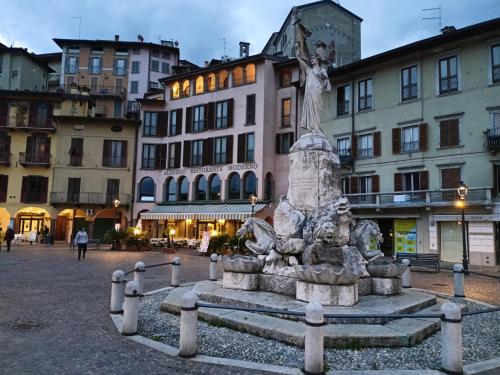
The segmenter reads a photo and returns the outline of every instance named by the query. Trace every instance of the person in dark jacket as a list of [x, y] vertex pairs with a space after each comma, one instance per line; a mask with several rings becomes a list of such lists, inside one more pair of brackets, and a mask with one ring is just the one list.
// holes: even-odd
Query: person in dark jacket
[[7, 252], [11, 251], [10, 250], [11, 242], [14, 238], [14, 232], [12, 228], [10, 227], [8, 227], [5, 233], [5, 239], [7, 247]]

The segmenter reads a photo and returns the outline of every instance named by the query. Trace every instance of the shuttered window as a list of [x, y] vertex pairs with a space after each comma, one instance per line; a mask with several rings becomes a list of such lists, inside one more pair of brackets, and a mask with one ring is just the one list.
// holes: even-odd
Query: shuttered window
[[492, 65], [492, 79], [494, 83], [500, 82], [500, 44], [491, 47]]
[[439, 90], [440, 94], [458, 91], [458, 63], [457, 56], [450, 57], [439, 60], [439, 78], [440, 76], [439, 85]]
[[82, 165], [83, 153], [83, 138], [72, 138], [71, 141], [71, 146], [69, 151], [70, 159], [70, 165], [73, 166], [80, 166]]
[[255, 124], [255, 112], [256, 96], [255, 94], [251, 94], [246, 96], [246, 125]]
[[103, 161], [102, 163], [104, 167], [120, 168], [126, 167], [127, 163], [127, 141], [104, 140], [103, 155]]
[[293, 132], [290, 132], [286, 133], [282, 133], [276, 134], [276, 153], [279, 154], [288, 154], [290, 149], [294, 142], [294, 134]]
[[48, 177], [36, 176], [24, 176], [22, 180], [21, 197], [21, 203], [47, 203], [48, 183]]
[[146, 136], [157, 136], [158, 134], [158, 113], [156, 112], [144, 112], [144, 120], [143, 135]]
[[174, 142], [176, 143], [171, 143], [170, 142], [169, 147], [168, 168], [180, 168], [181, 148], [181, 142]]
[[6, 202], [8, 187], [8, 175], [6, 175], [0, 174], [0, 202]]
[[443, 147], [458, 146], [460, 141], [459, 138], [459, 119], [451, 119], [445, 120], [440, 122], [440, 146]]
[[372, 79], [369, 79], [358, 82], [358, 111], [360, 111], [367, 110], [372, 108]]
[[282, 99], [281, 114], [281, 126], [284, 127], [290, 127], [291, 125], [291, 98], [284, 98], [286, 99]]
[[448, 168], [446, 169], [441, 169], [441, 176], [442, 188], [445, 189], [452, 189], [456, 188], [460, 185], [461, 177], [461, 169], [459, 168]]
[[154, 144], [143, 144], [142, 160], [141, 164], [141, 168], [144, 169], [154, 169], [155, 165], [155, 157], [156, 145]]

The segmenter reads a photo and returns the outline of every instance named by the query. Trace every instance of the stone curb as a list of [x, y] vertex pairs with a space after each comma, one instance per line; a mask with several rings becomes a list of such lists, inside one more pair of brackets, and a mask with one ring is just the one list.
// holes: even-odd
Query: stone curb
[[[187, 361], [236, 367], [246, 369], [280, 374], [299, 375], [304, 375], [300, 369], [261, 363], [200, 355], [194, 358], [188, 359], [182, 359]], [[416, 370], [389, 369], [385, 370], [330, 370], [325, 375], [430, 375], [446, 375], [445, 373], [437, 370]], [[488, 360], [465, 365], [463, 375], [497, 375], [500, 371], [500, 357], [496, 357]], [[179, 349], [153, 340], [140, 335], [134, 335], [124, 337], [138, 343], [142, 344], [166, 354], [178, 358], [178, 353]], [[112, 321], [120, 334], [123, 321], [122, 315], [110, 314]], [[162, 291], [177, 288], [171, 287], [167, 287], [145, 293], [144, 296], [148, 295], [152, 295]], [[423, 289], [416, 289], [437, 295], [449, 297], [454, 297], [450, 294], [431, 292]], [[486, 303], [467, 298], [463, 299], [490, 307], [497, 307]], [[188, 283], [180, 285], [183, 287], [197, 284], [195, 283]]]

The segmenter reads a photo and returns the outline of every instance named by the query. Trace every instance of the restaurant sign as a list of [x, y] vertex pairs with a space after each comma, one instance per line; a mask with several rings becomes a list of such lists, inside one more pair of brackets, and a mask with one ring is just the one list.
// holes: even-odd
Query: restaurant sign
[[209, 166], [197, 167], [174, 169], [167, 169], [164, 171], [164, 175], [184, 175], [190, 173], [192, 174], [207, 173], [228, 172], [246, 170], [253, 170], [258, 169], [258, 163], [245, 163], [243, 164], [234, 164], [219, 166]]

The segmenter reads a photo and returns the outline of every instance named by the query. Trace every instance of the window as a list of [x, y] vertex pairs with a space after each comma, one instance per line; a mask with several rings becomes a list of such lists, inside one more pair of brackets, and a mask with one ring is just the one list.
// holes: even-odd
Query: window
[[160, 54], [159, 50], [155, 49], [153, 50], [152, 51], [152, 56], [157, 57], [161, 56], [160, 55]]
[[224, 70], [219, 73], [218, 89], [226, 89], [229, 87], [228, 78], [228, 72], [225, 70]]
[[182, 109], [178, 110], [172, 110], [170, 113], [169, 134], [169, 136], [174, 136], [180, 134], [181, 126], [180, 121], [181, 123], [181, 114]]
[[359, 178], [360, 187], [359, 192], [362, 193], [372, 193], [373, 189], [372, 182], [372, 176], [364, 176]]
[[273, 177], [271, 173], [267, 173], [265, 177], [264, 186], [264, 200], [267, 201], [271, 201], [273, 197]]
[[44, 134], [27, 137], [26, 146], [25, 161], [33, 163], [50, 163], [50, 151], [51, 139]]
[[287, 44], [287, 34], [285, 34], [282, 36], [281, 43], [281, 49], [283, 50], [285, 45]]
[[418, 172], [410, 172], [408, 173], [403, 173], [402, 179], [403, 185], [403, 191], [415, 191], [420, 190], [420, 173]]
[[291, 86], [292, 78], [292, 72], [288, 70], [282, 70], [280, 74], [280, 80], [279, 84], [280, 88], [284, 88], [289, 87]]
[[372, 108], [372, 82], [371, 78], [366, 80], [360, 81], [358, 84], [358, 96], [359, 94], [358, 103], [358, 111], [360, 111], [367, 110]]
[[342, 194], [348, 194], [350, 193], [349, 186], [349, 177], [343, 177], [341, 180], [341, 184]]
[[97, 75], [97, 74], [101, 74], [102, 68], [102, 61], [101, 57], [98, 57], [94, 56], [90, 58], [89, 65], [89, 73]]
[[460, 184], [461, 180], [461, 169], [459, 168], [447, 168], [445, 169], [441, 169], [441, 178], [442, 188], [445, 189], [453, 189], [457, 188]]
[[214, 164], [226, 164], [227, 156], [227, 138], [225, 137], [221, 137], [219, 138], [215, 138], [214, 162]]
[[360, 135], [359, 137], [359, 141], [358, 158], [367, 158], [372, 157], [374, 156], [373, 143], [373, 134], [368, 134], [364, 135]]
[[107, 179], [106, 196], [106, 204], [111, 205], [114, 199], [120, 198], [119, 197], [119, 192], [120, 180], [118, 179]]
[[402, 101], [410, 100], [412, 99], [416, 99], [418, 96], [417, 70], [416, 65], [401, 70], [401, 93]]
[[154, 169], [155, 167], [155, 155], [156, 145], [154, 144], [143, 144], [142, 160], [141, 167], [143, 169]]
[[193, 107], [194, 116], [193, 117], [193, 126], [192, 131], [195, 132], [200, 132], [204, 131], [205, 126], [204, 119], [204, 105], [199, 105], [201, 106], [197, 106]]
[[179, 168], [180, 166], [180, 160], [181, 144], [180, 142], [176, 142], [174, 143], [170, 143], [169, 146], [168, 167], [169, 168]]
[[[429, 182], [428, 171], [421, 171], [419, 172], [395, 173], [394, 176], [394, 191], [414, 191], [427, 190], [429, 186]], [[425, 193], [420, 195], [414, 195], [412, 196], [418, 199], [425, 199]]]
[[114, 74], [118, 76], [125, 76], [126, 74], [126, 65], [127, 67], [126, 60], [124, 59], [116, 59], [115, 61]]
[[72, 138], [71, 140], [71, 144], [69, 152], [70, 156], [70, 165], [73, 166], [81, 166], [82, 164], [83, 150], [83, 138]]
[[401, 129], [402, 133], [402, 137], [401, 152], [412, 152], [420, 150], [419, 139], [419, 125], [413, 126], [405, 127]]
[[35, 116], [36, 120], [34, 125], [43, 127], [48, 123], [49, 115], [49, 108], [48, 104], [44, 103], [39, 103], [37, 104], [33, 104], [33, 106], [30, 106], [30, 111], [35, 110]]
[[18, 70], [12, 70], [11, 77], [14, 78], [18, 78], [19, 74], [18, 75]]
[[439, 93], [441, 94], [458, 91], [458, 63], [457, 56], [450, 57], [439, 60]]
[[130, 93], [132, 94], [136, 94], [138, 93], [138, 89], [139, 83], [138, 81], [131, 81], [131, 86]]
[[90, 77], [90, 88], [92, 93], [96, 93], [98, 90], [98, 77]]
[[[0, 164], [10, 164], [11, 154], [10, 150], [11, 146], [11, 137], [5, 132], [0, 132]], [[1, 188], [0, 191], [1, 193]]]
[[151, 71], [155, 72], [159, 72], [159, 61], [157, 60], [152, 60], [151, 63]]
[[164, 51], [162, 53], [162, 58], [166, 59], [170, 59], [170, 54], [171, 53]]
[[210, 178], [209, 187], [209, 200], [220, 200], [221, 196], [221, 180], [219, 176], [215, 174]]
[[[0, 202], [6, 202], [7, 198], [8, 186], [8, 175], [0, 174]], [[1, 60], [0, 62], [1, 64]]]
[[205, 176], [202, 175], [197, 178], [195, 194], [196, 194], [195, 200], [206, 200], [208, 195], [208, 185]]
[[81, 179], [79, 178], [68, 178], [67, 203], [79, 203]]
[[255, 94], [251, 94], [246, 96], [246, 123], [247, 125], [251, 124], [255, 124], [255, 114], [256, 96]]
[[180, 86], [179, 82], [176, 82], [172, 85], [171, 90], [171, 95], [172, 99], [178, 99], [180, 96]]
[[491, 128], [489, 131], [491, 135], [496, 135], [494, 136], [500, 135], [500, 112], [492, 112], [491, 114], [492, 118], [491, 116], [492, 123], [491, 124]]
[[348, 85], [340, 87], [337, 90], [337, 116], [341, 116], [344, 115], [349, 114], [350, 98], [350, 87], [351, 86]]
[[21, 196], [20, 203], [47, 203], [48, 183], [49, 178], [40, 176], [23, 176], [22, 181]]
[[492, 68], [492, 79], [493, 83], [497, 83], [500, 82], [500, 43], [499, 45], [495, 45], [491, 47]]
[[251, 162], [255, 160], [254, 156], [255, 146], [255, 137], [254, 133], [248, 133], [246, 137], [246, 142], [245, 149], [246, 151], [245, 156], [246, 154], [245, 161], [247, 162]]
[[290, 127], [291, 125], [291, 99], [289, 98], [284, 98], [286, 99], [282, 99], [281, 114], [281, 126], [284, 127]]
[[145, 177], [140, 181], [139, 186], [139, 201], [144, 202], [154, 202], [155, 198], [155, 185], [154, 180], [150, 177]]
[[127, 141], [104, 140], [103, 155], [103, 166], [108, 167], [117, 168], [126, 167], [127, 161]]
[[168, 74], [170, 74], [170, 64], [165, 62], [162, 62], [161, 65], [161, 73]]
[[243, 72], [243, 68], [238, 66], [239, 67], [235, 67], [232, 74], [233, 80], [233, 87], [242, 85], [244, 83]]
[[255, 65], [253, 64], [248, 64], [245, 68], [245, 82], [248, 83], [252, 83], [256, 81], [256, 72]]
[[149, 87], [150, 91], [152, 89], [157, 89], [159, 88], [159, 84], [158, 82], [150, 81], [149, 83]]
[[195, 81], [195, 93], [196, 95], [201, 94], [204, 92], [204, 81], [203, 76], [198, 76]]
[[233, 174], [229, 176], [228, 191], [228, 199], [231, 200], [235, 200], [240, 199], [241, 185], [241, 181], [240, 177], [237, 173], [233, 173]]
[[189, 80], [185, 80], [182, 85], [182, 95], [183, 97], [187, 97], [190, 96], [190, 84]]
[[244, 199], [248, 199], [252, 194], [256, 196], [256, 176], [253, 172], [249, 172], [244, 175], [243, 180], [243, 197]]
[[219, 129], [223, 128], [227, 128], [228, 124], [228, 104], [227, 100], [222, 102], [217, 102], [216, 105], [216, 128]]
[[66, 73], [74, 74], [77, 73], [78, 67], [78, 57], [76, 56], [68, 56], [66, 59]]
[[206, 81], [206, 87], [207, 91], [212, 92], [210, 91], [215, 91], [216, 87], [216, 77], [214, 73], [211, 73], [207, 76]]
[[276, 153], [279, 154], [288, 154], [290, 149], [293, 144], [294, 140], [294, 135], [293, 131], [288, 133], [280, 133], [276, 134]]
[[165, 198], [164, 196], [165, 201], [167, 201], [172, 202], [176, 200], [176, 194], [177, 186], [175, 180], [171, 177], [169, 178], [168, 178], [165, 184]]
[[178, 200], [181, 201], [188, 201], [189, 186], [189, 182], [185, 176], [180, 176], [177, 183], [178, 191]]
[[459, 135], [459, 119], [450, 119], [446, 120], [440, 121], [440, 147], [447, 147], [458, 146], [460, 142]]
[[132, 61], [131, 72], [132, 74], [136, 74], [139, 73], [140, 67], [140, 61]]
[[143, 135], [146, 136], [157, 136], [158, 134], [158, 113], [156, 112], [144, 112], [144, 122]]
[[203, 144], [203, 140], [199, 140], [195, 141], [192, 141], [191, 148], [191, 166], [201, 166], [202, 164]]
[[337, 139], [337, 149], [338, 155], [341, 160], [346, 158], [350, 158], [351, 156], [351, 141], [350, 137], [343, 137], [345, 138], [341, 138]]

